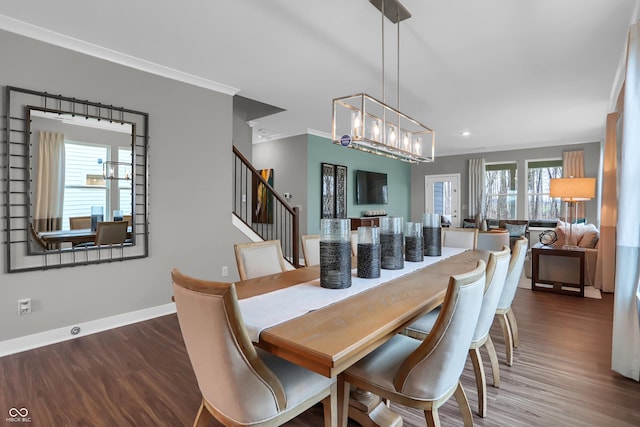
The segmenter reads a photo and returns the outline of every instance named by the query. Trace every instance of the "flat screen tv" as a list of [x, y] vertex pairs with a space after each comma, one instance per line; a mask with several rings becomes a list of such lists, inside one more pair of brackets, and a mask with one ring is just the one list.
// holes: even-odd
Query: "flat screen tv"
[[387, 197], [387, 174], [385, 173], [371, 172], [362, 170], [358, 170], [356, 173], [356, 204], [388, 204]]

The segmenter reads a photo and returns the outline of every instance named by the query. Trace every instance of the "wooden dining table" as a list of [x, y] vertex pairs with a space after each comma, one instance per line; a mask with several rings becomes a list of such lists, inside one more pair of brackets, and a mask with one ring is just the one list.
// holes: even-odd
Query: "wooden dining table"
[[[473, 270], [479, 260], [487, 261], [490, 252], [481, 250], [467, 250], [460, 253], [332, 304], [267, 328], [260, 332], [257, 346], [286, 360], [328, 377], [335, 377], [397, 334], [418, 317], [432, 310], [443, 302], [450, 277]], [[320, 266], [316, 265], [238, 282], [235, 286], [239, 300], [271, 292], [317, 279], [320, 275]], [[338, 400], [344, 402], [349, 390], [338, 390]]]
[[[92, 231], [89, 227], [84, 229], [64, 230], [47, 231], [45, 232], [39, 232], [38, 235], [45, 244], [49, 247], [55, 247], [55, 245], [62, 243], [71, 243], [74, 245], [84, 243], [95, 242], [96, 231]], [[127, 230], [127, 238], [131, 239], [132, 228], [130, 225]]]

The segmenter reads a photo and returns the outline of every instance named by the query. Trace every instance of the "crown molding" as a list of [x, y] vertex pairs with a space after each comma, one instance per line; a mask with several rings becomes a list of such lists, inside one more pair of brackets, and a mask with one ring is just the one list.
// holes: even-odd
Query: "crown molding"
[[233, 96], [241, 90], [236, 88], [194, 75], [119, 52], [59, 33], [0, 14], [0, 28], [13, 33], [67, 49], [152, 74]]

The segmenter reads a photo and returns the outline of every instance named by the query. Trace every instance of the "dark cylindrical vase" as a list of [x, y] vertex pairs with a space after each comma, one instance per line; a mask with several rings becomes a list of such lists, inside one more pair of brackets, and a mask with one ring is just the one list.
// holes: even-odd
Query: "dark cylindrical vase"
[[371, 227], [363, 226], [358, 228], [357, 237], [357, 277], [369, 279], [380, 277], [380, 264], [381, 260], [379, 227]]
[[381, 247], [381, 269], [397, 270], [404, 268], [404, 255], [403, 251], [404, 237], [402, 223], [402, 217], [389, 217], [380, 219], [381, 227], [380, 239]]
[[351, 264], [350, 221], [347, 219], [323, 219], [321, 223], [320, 256], [320, 283], [321, 287], [331, 289], [342, 289], [351, 287]]
[[442, 248], [440, 215], [436, 214], [424, 214], [423, 215], [423, 228], [424, 256], [441, 256], [442, 252]]
[[420, 223], [408, 222], [406, 227], [405, 238], [405, 260], [409, 262], [422, 262], [424, 259], [424, 253], [423, 244], [424, 246], [422, 224]]

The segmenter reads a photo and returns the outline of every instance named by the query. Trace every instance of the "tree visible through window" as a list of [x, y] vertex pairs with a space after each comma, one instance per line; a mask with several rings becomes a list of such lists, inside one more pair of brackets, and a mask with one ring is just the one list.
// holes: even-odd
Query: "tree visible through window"
[[485, 218], [494, 219], [516, 219], [517, 190], [517, 163], [504, 163], [502, 164], [488, 164], [485, 166], [486, 174], [486, 196], [484, 212]]
[[554, 178], [561, 178], [563, 170], [562, 167], [562, 159], [556, 160], [532, 161], [528, 162], [527, 181], [528, 191], [527, 195], [528, 213], [528, 219], [533, 220], [555, 220], [561, 215], [561, 200], [557, 198], [553, 198], [549, 196], [550, 186], [550, 180]]

